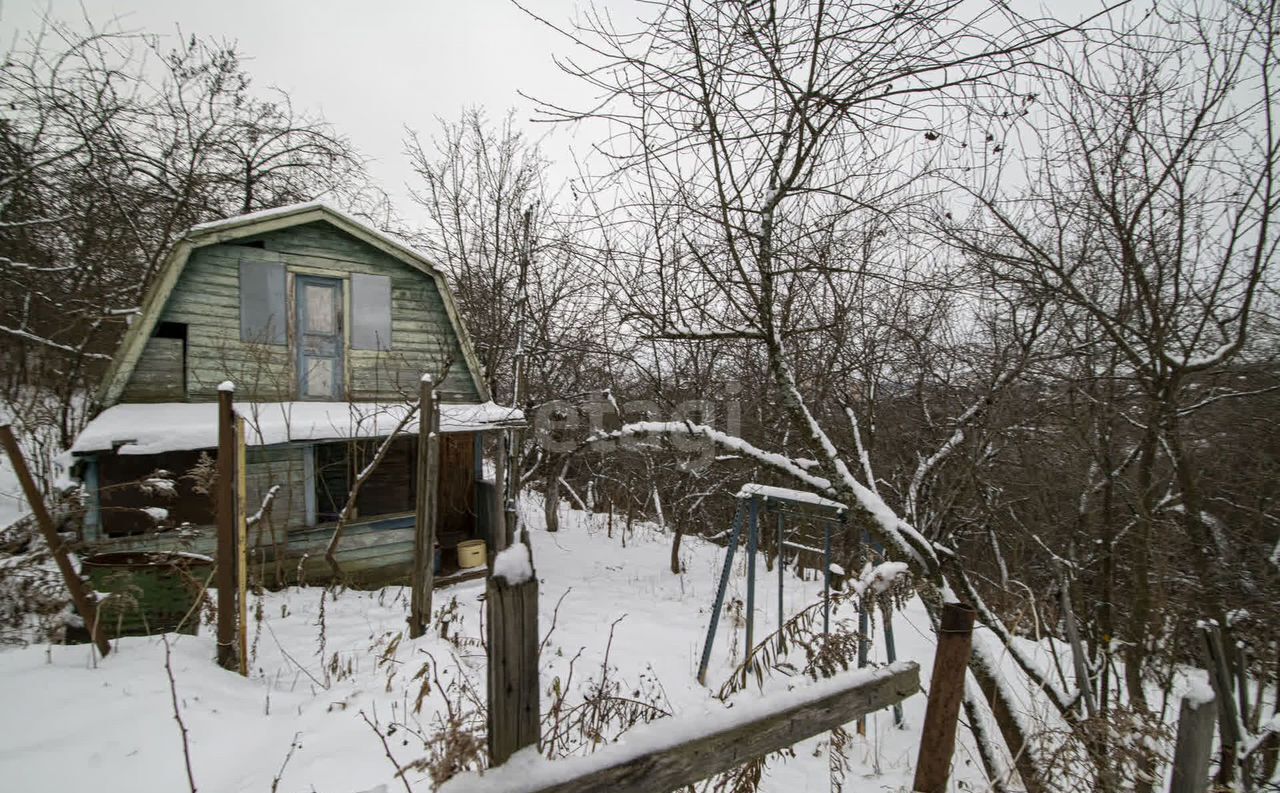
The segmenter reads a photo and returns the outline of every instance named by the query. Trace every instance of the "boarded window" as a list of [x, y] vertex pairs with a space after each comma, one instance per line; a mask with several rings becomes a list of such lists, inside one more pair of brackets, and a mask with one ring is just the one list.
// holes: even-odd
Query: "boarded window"
[[352, 274], [351, 282], [352, 317], [351, 322], [351, 345], [353, 349], [368, 350], [389, 350], [391, 346], [391, 278], [387, 276], [358, 274]]
[[263, 344], [287, 344], [286, 274], [282, 263], [248, 260], [242, 260], [239, 265], [240, 285], [240, 327], [241, 341]]

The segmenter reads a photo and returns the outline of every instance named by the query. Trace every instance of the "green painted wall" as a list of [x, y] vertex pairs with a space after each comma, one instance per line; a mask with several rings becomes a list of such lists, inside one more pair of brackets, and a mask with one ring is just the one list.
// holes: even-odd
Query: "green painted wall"
[[[446, 401], [473, 401], [479, 398], [433, 278], [322, 221], [282, 229], [233, 244], [219, 244], [195, 249], [162, 312], [159, 321], [187, 324], [186, 401], [213, 401], [218, 383], [230, 379], [237, 384], [237, 400], [280, 401], [296, 398], [291, 375], [293, 357], [288, 346], [241, 343], [239, 325], [239, 262], [244, 259], [278, 263], [336, 277], [355, 272], [392, 277], [392, 335], [390, 351], [346, 350], [350, 400], [399, 400], [416, 393], [421, 374], [440, 371], [446, 359], [452, 359], [448, 376], [441, 388]], [[139, 401], [179, 401], [183, 396], [135, 386], [136, 372], [124, 391]], [[259, 241], [263, 248], [244, 244]], [[143, 359], [154, 359], [145, 349]], [[147, 370], [151, 383], [157, 377]]]

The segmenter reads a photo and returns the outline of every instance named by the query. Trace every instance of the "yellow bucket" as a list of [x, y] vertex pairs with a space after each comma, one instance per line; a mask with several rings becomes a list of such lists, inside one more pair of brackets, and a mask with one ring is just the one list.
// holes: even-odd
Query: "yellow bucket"
[[483, 540], [475, 539], [461, 542], [457, 545], [458, 562], [460, 569], [466, 569], [480, 567], [486, 565], [486, 546]]

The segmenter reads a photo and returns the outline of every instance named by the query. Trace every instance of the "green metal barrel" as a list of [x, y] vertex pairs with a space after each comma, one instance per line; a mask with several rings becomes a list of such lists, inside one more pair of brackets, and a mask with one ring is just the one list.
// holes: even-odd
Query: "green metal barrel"
[[197, 606], [212, 568], [212, 559], [194, 554], [130, 551], [97, 554], [83, 559], [81, 569], [99, 595], [99, 620], [108, 637], [151, 635], [169, 632], [196, 634], [201, 614]]

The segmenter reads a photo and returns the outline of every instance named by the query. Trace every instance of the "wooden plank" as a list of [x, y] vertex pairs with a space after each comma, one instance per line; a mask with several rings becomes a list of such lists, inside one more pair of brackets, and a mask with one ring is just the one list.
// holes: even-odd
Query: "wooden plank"
[[1210, 765], [1217, 707], [1213, 696], [1187, 696], [1182, 697], [1169, 793], [1204, 793], [1208, 788], [1210, 773]]
[[1220, 737], [1219, 763], [1216, 781], [1222, 785], [1229, 785], [1235, 777], [1238, 760], [1237, 750], [1241, 743], [1239, 714], [1236, 708], [1231, 672], [1229, 667], [1221, 628], [1215, 623], [1206, 623], [1199, 626], [1205, 649], [1209, 679], [1215, 693]]
[[[537, 746], [540, 740], [540, 720], [538, 658], [539, 637], [538, 626], [538, 582], [535, 574], [523, 581], [513, 582], [494, 574], [487, 579], [486, 592], [488, 666], [487, 671], [487, 703], [488, 743], [491, 765], [500, 766], [514, 753], [528, 746]], [[532, 556], [526, 539], [523, 551], [529, 554], [529, 566], [532, 571]], [[518, 546], [503, 552], [513, 554], [522, 552]]]
[[180, 401], [185, 397], [184, 380], [184, 343], [182, 339], [159, 338], [152, 337], [144, 347], [122, 394], [125, 401]]
[[477, 793], [484, 790], [511, 793], [667, 793], [740, 765], [899, 702], [919, 691], [919, 667], [914, 662], [899, 662], [883, 668], [846, 673], [799, 690], [777, 695], [753, 707], [751, 703], [710, 716], [701, 713], [659, 721], [636, 729], [624, 743], [605, 746], [590, 756], [495, 767], [483, 773], [460, 774], [440, 788], [440, 793]]

